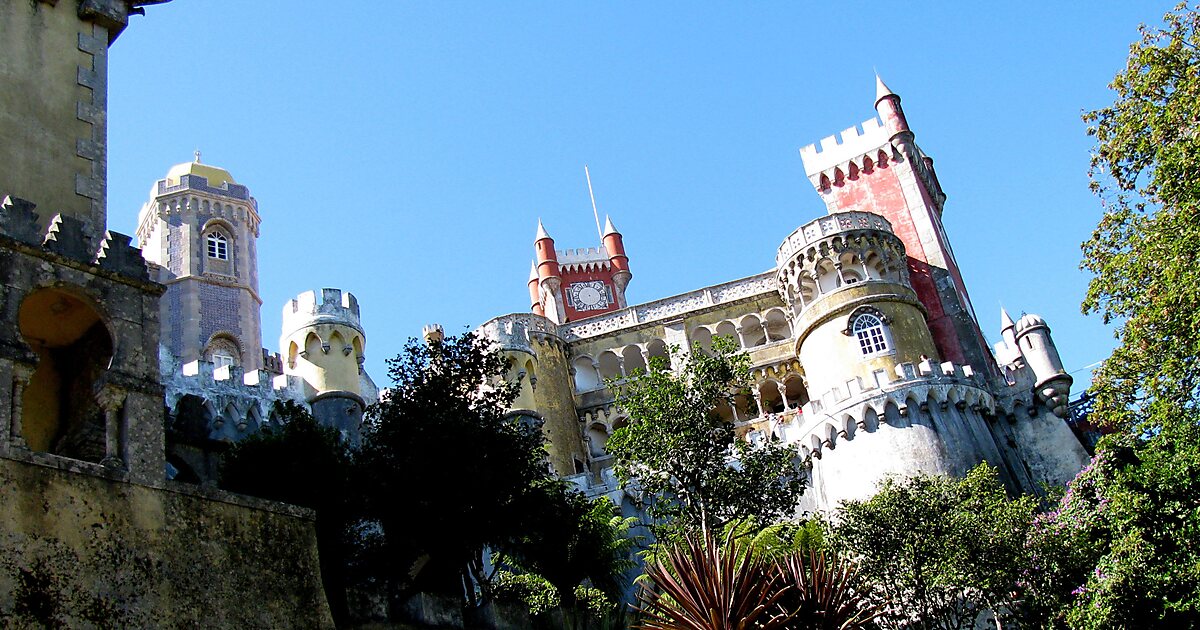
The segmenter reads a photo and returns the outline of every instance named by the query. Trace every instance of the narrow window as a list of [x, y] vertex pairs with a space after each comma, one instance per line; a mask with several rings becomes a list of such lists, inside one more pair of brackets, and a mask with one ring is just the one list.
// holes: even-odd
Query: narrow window
[[207, 253], [209, 257], [221, 260], [228, 260], [228, 242], [225, 236], [218, 232], [213, 232], [207, 235]]
[[884, 333], [884, 325], [880, 319], [873, 314], [865, 313], [858, 316], [855, 320], [852, 331], [859, 343], [862, 354], [868, 356], [888, 351], [888, 343]]
[[233, 356], [222, 351], [217, 351], [212, 356], [214, 367], [218, 368], [235, 365], [235, 360]]

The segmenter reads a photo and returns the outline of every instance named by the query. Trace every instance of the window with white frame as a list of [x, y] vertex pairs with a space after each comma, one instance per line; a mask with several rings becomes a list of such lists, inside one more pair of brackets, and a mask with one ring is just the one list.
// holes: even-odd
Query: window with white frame
[[864, 356], [869, 356], [889, 351], [889, 347], [883, 321], [875, 315], [870, 313], [864, 313], [855, 318], [852, 328], [852, 333], [857, 340], [861, 351]]
[[221, 260], [228, 260], [228, 241], [226, 237], [219, 232], [214, 231], [207, 234], [207, 253], [210, 258]]

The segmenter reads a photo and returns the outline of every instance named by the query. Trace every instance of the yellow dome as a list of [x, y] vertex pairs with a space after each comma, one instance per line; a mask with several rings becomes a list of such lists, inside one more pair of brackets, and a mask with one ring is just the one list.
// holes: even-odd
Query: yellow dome
[[211, 187], [219, 187], [227, 182], [237, 184], [228, 170], [194, 161], [177, 165], [171, 168], [167, 175], [168, 185], [177, 185], [182, 175], [196, 175], [206, 177]]

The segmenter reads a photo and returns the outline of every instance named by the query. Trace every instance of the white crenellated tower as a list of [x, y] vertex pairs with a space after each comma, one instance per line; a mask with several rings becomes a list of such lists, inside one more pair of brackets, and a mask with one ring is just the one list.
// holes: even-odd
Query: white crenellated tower
[[285, 375], [294, 375], [302, 378], [305, 399], [310, 406], [314, 417], [324, 425], [336, 428], [353, 443], [357, 443], [363, 414], [367, 401], [377, 399], [377, 389], [363, 368], [366, 335], [361, 323], [359, 306], [354, 294], [326, 287], [318, 293], [313, 291], [303, 292], [284, 306], [280, 346], [284, 353], [283, 370]]

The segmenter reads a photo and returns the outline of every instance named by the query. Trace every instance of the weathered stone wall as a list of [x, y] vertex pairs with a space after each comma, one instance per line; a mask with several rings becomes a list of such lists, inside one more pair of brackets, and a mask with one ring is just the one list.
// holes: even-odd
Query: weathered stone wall
[[333, 626], [321, 584], [315, 535], [310, 511], [172, 483], [163, 489], [119, 482], [49, 466], [0, 459], [0, 621], [6, 627], [136, 628], [329, 628]]

